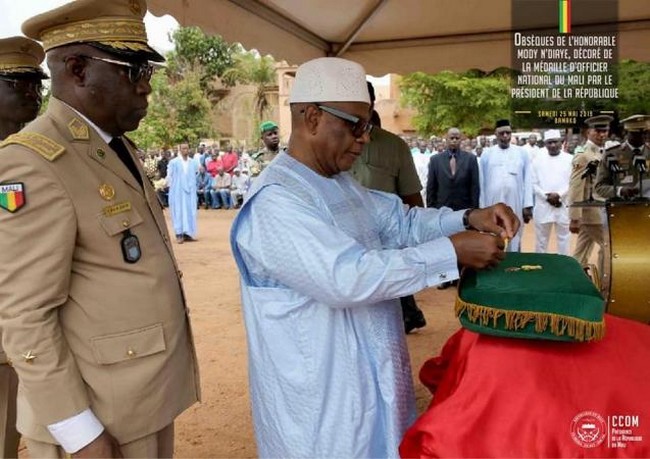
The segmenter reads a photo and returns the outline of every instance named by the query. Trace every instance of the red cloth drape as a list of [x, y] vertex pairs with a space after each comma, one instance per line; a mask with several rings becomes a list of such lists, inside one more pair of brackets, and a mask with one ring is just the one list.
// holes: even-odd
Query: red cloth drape
[[[420, 372], [420, 379], [435, 395], [428, 409], [407, 432], [400, 447], [401, 457], [650, 457], [650, 326], [606, 314], [606, 336], [602, 341], [593, 343], [572, 343], [502, 338], [476, 334], [462, 329], [447, 341], [440, 356], [426, 362]], [[626, 447], [611, 447], [617, 444], [614, 437], [642, 437], [640, 441], [621, 441]]]

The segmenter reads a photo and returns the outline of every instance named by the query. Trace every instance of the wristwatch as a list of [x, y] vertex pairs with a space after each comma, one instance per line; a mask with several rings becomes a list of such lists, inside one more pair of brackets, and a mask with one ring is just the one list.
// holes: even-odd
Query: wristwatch
[[471, 230], [476, 229], [470, 224], [469, 220], [469, 217], [472, 212], [477, 209], [471, 208], [465, 211], [462, 218], [462, 223], [466, 230]]

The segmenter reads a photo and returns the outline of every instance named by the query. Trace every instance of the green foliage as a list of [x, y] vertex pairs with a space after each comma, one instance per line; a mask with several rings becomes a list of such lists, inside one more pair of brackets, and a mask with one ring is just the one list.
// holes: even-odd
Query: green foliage
[[[511, 69], [499, 69], [489, 74], [474, 70], [459, 74], [447, 71], [432, 75], [421, 73], [414, 73], [404, 77], [401, 84], [402, 96], [402, 103], [415, 109], [417, 113], [413, 121], [417, 130], [423, 135], [442, 134], [450, 127], [456, 126], [466, 135], [475, 136], [482, 127], [492, 127], [496, 119], [512, 117], [517, 128], [531, 128], [540, 127], [529, 123], [540, 123], [536, 117], [513, 117], [511, 111], [510, 87]], [[650, 108], [650, 63], [642, 63], [626, 60], [617, 64], [619, 96], [618, 100], [604, 99], [577, 100], [573, 99], [551, 102], [538, 99], [518, 100], [519, 108], [529, 110], [534, 113], [540, 110], [589, 110], [612, 109], [613, 103], [621, 119], [634, 114], [646, 114]]]
[[255, 106], [255, 113], [260, 120], [269, 104], [266, 94], [268, 87], [274, 84], [276, 80], [275, 69], [275, 62], [271, 56], [260, 56], [253, 52], [244, 52], [234, 55], [234, 66], [224, 72], [222, 79], [226, 84], [231, 85], [238, 83], [255, 85], [256, 89], [254, 102]]
[[156, 146], [170, 146], [185, 141], [195, 144], [200, 138], [211, 136], [210, 112], [211, 106], [201, 86], [202, 70], [190, 68], [185, 71], [182, 79], [178, 80], [169, 77], [165, 71], [158, 71], [151, 80], [152, 92], [147, 116], [140, 124], [139, 129], [130, 135], [141, 148], [147, 149]]
[[501, 72], [486, 76], [476, 71], [460, 74], [448, 71], [444, 71], [434, 75], [418, 72], [405, 76], [401, 82], [402, 102], [406, 105], [413, 107], [417, 113], [413, 120], [415, 126], [419, 133], [428, 136], [433, 134], [442, 135], [451, 127], [458, 127], [464, 134], [472, 136], [477, 135], [481, 128], [493, 125], [494, 120], [507, 117], [509, 113], [509, 76]]
[[626, 60], [618, 64], [618, 84], [619, 90], [618, 111], [620, 119], [636, 114], [647, 114], [650, 110], [650, 63], [644, 63]]
[[234, 56], [241, 51], [241, 46], [237, 44], [232, 44], [225, 41], [219, 35], [209, 36], [205, 35], [198, 27], [180, 27], [172, 32], [171, 37], [176, 49], [166, 55], [169, 74], [173, 77], [181, 79], [188, 69], [200, 69], [200, 81], [204, 88], [216, 77], [221, 77], [223, 73], [234, 65]]

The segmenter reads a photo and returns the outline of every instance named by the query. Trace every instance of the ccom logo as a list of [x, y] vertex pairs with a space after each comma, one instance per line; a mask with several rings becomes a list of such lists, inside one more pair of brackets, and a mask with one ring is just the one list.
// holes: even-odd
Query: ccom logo
[[575, 443], [584, 448], [593, 448], [598, 446], [603, 443], [607, 435], [607, 425], [603, 417], [598, 413], [591, 411], [586, 411], [580, 413], [573, 418], [571, 425], [571, 436]]

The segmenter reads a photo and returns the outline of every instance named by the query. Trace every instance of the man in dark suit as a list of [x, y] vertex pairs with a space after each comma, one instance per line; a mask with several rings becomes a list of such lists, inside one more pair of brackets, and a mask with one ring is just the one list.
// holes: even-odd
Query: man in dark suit
[[[447, 135], [447, 149], [442, 152], [430, 158], [426, 193], [427, 207], [433, 207], [437, 208], [446, 207], [456, 210], [479, 207], [479, 195], [480, 191], [478, 162], [475, 154], [460, 150], [461, 134], [459, 128], [449, 128]], [[456, 281], [440, 284], [437, 289], [443, 289], [456, 284]]]
[[476, 156], [459, 148], [461, 137], [460, 129], [450, 128], [447, 134], [447, 150], [431, 157], [429, 168], [426, 194], [427, 198], [427, 207], [448, 207], [454, 210], [479, 207], [479, 194], [480, 190], [478, 164]]

